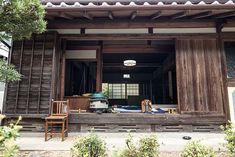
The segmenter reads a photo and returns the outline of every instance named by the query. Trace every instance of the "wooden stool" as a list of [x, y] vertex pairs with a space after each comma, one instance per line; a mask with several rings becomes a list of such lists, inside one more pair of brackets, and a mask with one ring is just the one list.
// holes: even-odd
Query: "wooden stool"
[[[49, 140], [47, 138], [49, 131], [50, 133], [50, 138], [52, 138], [53, 132], [53, 125], [56, 124], [60, 124], [62, 128], [61, 131], [62, 137], [62, 141], [64, 141], [64, 137], [66, 136], [67, 138], [68, 134], [68, 118], [69, 102], [68, 100], [66, 101], [52, 101], [51, 108], [51, 112], [50, 116], [46, 117], [45, 120], [45, 141]], [[48, 125], [50, 125], [50, 129], [48, 129]]]

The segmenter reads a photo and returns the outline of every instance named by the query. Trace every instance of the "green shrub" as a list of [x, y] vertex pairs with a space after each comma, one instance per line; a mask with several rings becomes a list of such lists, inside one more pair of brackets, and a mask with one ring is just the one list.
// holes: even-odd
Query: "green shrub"
[[133, 141], [133, 137], [129, 134], [129, 135], [126, 141], [126, 148], [124, 149], [120, 152], [115, 154], [114, 156], [117, 157], [151, 157], [158, 156], [159, 152], [159, 146], [160, 146], [158, 142], [157, 141], [157, 137], [155, 135], [151, 135], [146, 137], [141, 138], [136, 145]]
[[[12, 157], [16, 156], [17, 152], [19, 151], [19, 148], [15, 143], [16, 138], [19, 136], [19, 131], [22, 127], [18, 125], [18, 124], [21, 119], [21, 117], [20, 116], [15, 124], [11, 124], [8, 126], [0, 126], [0, 156], [7, 157]], [[0, 115], [0, 121], [5, 117], [2, 115]]]
[[87, 136], [81, 136], [77, 137], [73, 146], [71, 149], [71, 152], [72, 156], [77, 157], [102, 157], [106, 156], [106, 143], [94, 133], [92, 133]]
[[222, 128], [225, 134], [225, 140], [227, 141], [226, 145], [225, 145], [228, 150], [231, 154], [231, 155], [235, 156], [235, 125], [233, 123], [229, 122], [226, 126], [223, 127], [222, 125]]
[[192, 141], [188, 143], [185, 147], [182, 153], [181, 152], [181, 157], [215, 157], [215, 153], [211, 147], [208, 147], [202, 144], [198, 141]]

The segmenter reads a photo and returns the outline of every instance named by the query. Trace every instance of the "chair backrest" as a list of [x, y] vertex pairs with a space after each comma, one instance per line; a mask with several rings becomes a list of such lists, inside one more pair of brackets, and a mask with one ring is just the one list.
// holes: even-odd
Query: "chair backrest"
[[62, 115], [68, 115], [69, 107], [69, 100], [65, 101], [52, 101], [51, 108], [51, 115], [59, 115], [57, 116]]

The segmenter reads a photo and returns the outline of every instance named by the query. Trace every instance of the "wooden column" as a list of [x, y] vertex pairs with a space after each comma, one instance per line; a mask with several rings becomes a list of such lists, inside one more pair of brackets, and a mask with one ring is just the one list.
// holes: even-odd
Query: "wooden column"
[[223, 107], [225, 115], [225, 117], [226, 121], [230, 120], [230, 114], [229, 103], [228, 96], [227, 79], [227, 74], [226, 59], [223, 43], [224, 42], [221, 36], [221, 31], [223, 27], [223, 23], [217, 23], [216, 28], [216, 29], [218, 36], [217, 43], [218, 41], [218, 47], [220, 52], [221, 64], [222, 75], [222, 79], [221, 81], [223, 85], [222, 88], [222, 92], [223, 102], [224, 106]]
[[104, 43], [100, 42], [100, 47], [101, 45], [100, 49], [97, 49], [97, 56], [96, 54], [97, 58], [97, 68], [96, 83], [96, 91], [102, 91], [102, 75], [103, 59], [102, 53], [103, 49], [103, 44]]
[[61, 68], [60, 83], [60, 100], [63, 100], [65, 95], [65, 71], [66, 63], [65, 54], [66, 44], [66, 40], [62, 40], [62, 51], [61, 64]]

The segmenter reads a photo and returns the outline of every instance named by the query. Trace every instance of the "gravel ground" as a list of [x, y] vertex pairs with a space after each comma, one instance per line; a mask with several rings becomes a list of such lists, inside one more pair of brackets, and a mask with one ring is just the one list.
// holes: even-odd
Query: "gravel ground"
[[[22, 133], [20, 138], [17, 139], [17, 143], [20, 147], [20, 152], [18, 156], [21, 157], [71, 157], [69, 150], [73, 145], [74, 139], [78, 136], [84, 136], [89, 133], [70, 133], [68, 138], [63, 142], [61, 142], [61, 136], [56, 136], [45, 143], [44, 138], [44, 133]], [[224, 134], [220, 133], [152, 133], [157, 135], [160, 146], [160, 153], [159, 157], [180, 157], [180, 153], [183, 149], [185, 145], [189, 141], [182, 138], [184, 136], [190, 136], [194, 140], [200, 140], [202, 144], [210, 146], [216, 151], [221, 153], [217, 153], [217, 157], [230, 157], [224, 153], [225, 149], [222, 145], [227, 141], [224, 141]], [[121, 149], [125, 147], [125, 141], [128, 136], [128, 133], [97, 133], [107, 144], [108, 152], [110, 157], [113, 152]], [[149, 133], [132, 133], [133, 139], [135, 141], [144, 136], [149, 135]]]

